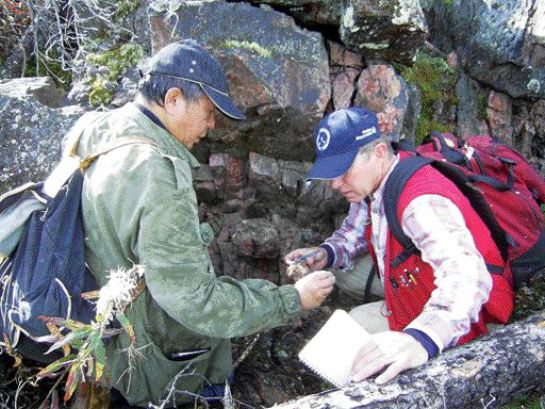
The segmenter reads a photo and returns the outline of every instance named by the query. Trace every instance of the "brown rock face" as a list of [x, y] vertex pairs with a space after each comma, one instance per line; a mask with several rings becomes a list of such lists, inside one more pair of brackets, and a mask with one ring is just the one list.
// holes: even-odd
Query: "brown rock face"
[[491, 134], [499, 139], [503, 142], [512, 145], [513, 143], [513, 126], [512, 99], [507, 95], [493, 91], [492, 90], [489, 95], [487, 112]]
[[[243, 3], [209, 2], [183, 2], [177, 11], [177, 18], [166, 21], [161, 13], [151, 16], [152, 44], [155, 49], [179, 38], [194, 38], [211, 50], [221, 62], [230, 81], [231, 92], [237, 104], [243, 108], [249, 119], [239, 124], [226, 119], [219, 119], [214, 137], [217, 142], [245, 151], [251, 151], [287, 160], [309, 160], [313, 159], [312, 135], [315, 127], [323, 115], [331, 93], [327, 52], [321, 35], [300, 29], [292, 18], [266, 7], [259, 8]], [[170, 36], [174, 29], [174, 37]]]
[[408, 108], [408, 90], [404, 81], [395, 71], [391, 65], [372, 65], [362, 71], [358, 80], [357, 87], [358, 89], [354, 105], [363, 106], [377, 112], [379, 120], [379, 126], [382, 132], [389, 135], [393, 139], [399, 138], [402, 134], [403, 120]]

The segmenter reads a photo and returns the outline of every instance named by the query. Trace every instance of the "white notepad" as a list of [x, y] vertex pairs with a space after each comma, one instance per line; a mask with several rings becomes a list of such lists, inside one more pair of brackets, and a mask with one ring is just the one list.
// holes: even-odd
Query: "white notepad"
[[298, 356], [301, 361], [317, 374], [337, 387], [342, 387], [349, 383], [352, 366], [354, 360], [357, 353], [365, 343], [370, 336], [368, 332], [362, 327], [344, 310], [336, 310], [329, 319], [319, 331], [306, 345], [300, 352]]

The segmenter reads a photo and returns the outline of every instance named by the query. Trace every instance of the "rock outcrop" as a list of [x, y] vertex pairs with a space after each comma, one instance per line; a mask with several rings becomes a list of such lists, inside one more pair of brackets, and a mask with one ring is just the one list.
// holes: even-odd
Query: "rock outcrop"
[[312, 135], [317, 122], [323, 117], [330, 95], [328, 58], [323, 38], [320, 34], [299, 28], [292, 18], [265, 6], [255, 7], [248, 4], [215, 1], [182, 3], [177, 10], [175, 18], [165, 21], [164, 14], [157, 13], [151, 16], [152, 42], [154, 50], [179, 38], [194, 38], [211, 49], [221, 62], [229, 79], [231, 92], [235, 100], [246, 112], [248, 119], [245, 123], [236, 124], [228, 120], [220, 121], [213, 137], [216, 141], [245, 150], [249, 149], [265, 155], [290, 160], [311, 160], [313, 156]]
[[0, 95], [0, 194], [10, 189], [30, 181], [38, 182], [46, 178], [60, 159], [62, 137], [74, 122], [82, 113], [81, 108], [71, 106], [60, 109], [53, 109], [36, 102], [33, 97], [10, 98]]
[[455, 0], [451, 1], [427, 1], [426, 10], [434, 42], [445, 51], [455, 50], [459, 56], [461, 65], [475, 78], [515, 98], [527, 97], [538, 98], [545, 98], [545, 46], [543, 39], [545, 32], [544, 18], [545, 12], [545, 4], [541, 1], [530, 1], [508, 0], [489, 2], [478, 0]]

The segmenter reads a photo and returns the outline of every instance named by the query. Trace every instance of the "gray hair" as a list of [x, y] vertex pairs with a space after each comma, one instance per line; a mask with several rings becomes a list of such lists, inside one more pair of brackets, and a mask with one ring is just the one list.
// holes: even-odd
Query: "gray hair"
[[169, 77], [159, 74], [155, 74], [151, 75], [147, 74], [140, 80], [138, 87], [139, 92], [144, 98], [150, 102], [154, 102], [160, 106], [164, 106], [164, 101], [167, 91], [171, 88], [178, 88], [183, 93], [184, 99], [190, 103], [196, 102], [201, 98], [207, 96], [198, 84], [180, 79]]
[[365, 155], [365, 158], [368, 159], [370, 153], [378, 144], [383, 143], [387, 145], [388, 151], [388, 156], [391, 157], [394, 155], [394, 152], [390, 137], [386, 135], [382, 134], [379, 138], [371, 142], [360, 147], [358, 151], [358, 155]]

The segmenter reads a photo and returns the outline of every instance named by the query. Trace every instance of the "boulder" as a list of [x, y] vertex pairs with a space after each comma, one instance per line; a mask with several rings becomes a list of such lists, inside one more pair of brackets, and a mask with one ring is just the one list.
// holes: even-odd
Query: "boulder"
[[0, 194], [29, 181], [37, 182], [46, 178], [60, 159], [62, 138], [74, 122], [82, 113], [81, 109], [73, 106], [60, 109], [52, 109], [37, 102], [31, 97], [12, 98], [0, 96]]
[[515, 100], [513, 105], [514, 115], [514, 145], [528, 157], [533, 157], [537, 160], [533, 162], [541, 162], [538, 167], [542, 169], [542, 173], [545, 177], [545, 153], [543, 149], [545, 142], [545, 100], [539, 100], [530, 104], [520, 101]]
[[[456, 84], [455, 90], [458, 103], [457, 106], [457, 135], [465, 139], [470, 135], [487, 134], [489, 133], [484, 120], [486, 116], [486, 111], [487, 107], [485, 91], [481, 89], [477, 82], [463, 73]], [[487, 132], [480, 132], [485, 128]]]
[[5, 79], [0, 81], [0, 95], [2, 96], [16, 98], [29, 96], [35, 98], [37, 102], [43, 105], [55, 108], [60, 106], [64, 96], [64, 92], [56, 87], [56, 85], [50, 77], [24, 77], [26, 78]]
[[338, 25], [341, 13], [341, 3], [337, 0], [250, 0], [255, 4], [268, 4], [292, 16], [298, 21], [308, 26], [325, 25]]
[[404, 127], [404, 118], [409, 106], [409, 92], [406, 84], [402, 77], [397, 74], [392, 66], [383, 64], [381, 65], [371, 65], [361, 72], [357, 84], [357, 92], [355, 100], [355, 105], [362, 106], [377, 112], [377, 116], [379, 120], [379, 127], [383, 133], [387, 135], [393, 140], [400, 138], [411, 138], [412, 137]]
[[281, 175], [281, 188], [290, 198], [296, 198], [301, 192], [305, 182], [306, 175], [310, 169], [312, 163], [306, 162], [299, 162], [278, 160], [278, 163]]
[[342, 40], [347, 47], [362, 54], [368, 62], [376, 60], [406, 64], [410, 64], [417, 50], [422, 46], [428, 35], [428, 29], [424, 14], [418, 2], [407, 0], [396, 0], [384, 1], [346, 0], [343, 5], [340, 28], [340, 35]]
[[212, 203], [216, 200], [216, 190], [214, 182], [214, 178], [211, 171], [210, 166], [206, 165], [201, 165], [199, 169], [194, 173], [193, 178], [193, 183], [199, 202]]
[[513, 145], [513, 127], [512, 98], [505, 94], [494, 91], [491, 91], [488, 98], [488, 103], [487, 114], [491, 132], [492, 135], [504, 143], [511, 145]]
[[545, 3], [541, 1], [506, 0], [491, 2], [478, 0], [429, 1], [426, 10], [428, 21], [434, 34], [433, 42], [446, 52], [454, 49], [458, 54], [460, 65], [470, 72], [471, 76], [515, 98], [524, 97], [545, 98], [545, 52], [543, 16], [545, 15]]
[[218, 197], [225, 200], [238, 199], [242, 199], [243, 195], [242, 189], [245, 181], [244, 162], [240, 159], [225, 153], [214, 153], [209, 156], [209, 167], [213, 176], [213, 182], [216, 187]]
[[280, 249], [279, 235], [273, 224], [264, 219], [247, 219], [241, 221], [234, 229], [231, 235], [231, 239], [234, 246], [234, 250], [236, 254], [243, 257], [247, 257], [271, 259], [278, 258]]
[[257, 7], [244, 3], [229, 3], [221, 1], [196, 1], [180, 3], [175, 16], [165, 21], [166, 10], [162, 7], [163, 1], [153, 1], [149, 8], [152, 31], [152, 45], [155, 50], [179, 38], [193, 38], [210, 49], [223, 65], [230, 83], [231, 94], [236, 102], [247, 114], [248, 120], [240, 123], [218, 116], [216, 131], [211, 135], [211, 139], [240, 149], [287, 160], [311, 160], [313, 156], [312, 135], [315, 127], [323, 116], [330, 94], [328, 58], [323, 39], [320, 34], [303, 30], [296, 25], [293, 19], [266, 6]]
[[298, 196], [297, 201], [299, 205], [297, 217], [297, 223], [302, 226], [307, 226], [320, 219], [329, 216], [333, 213], [340, 213], [345, 212], [348, 208], [348, 203], [341, 194], [331, 188], [330, 184], [326, 181], [317, 180], [306, 183]]
[[330, 69], [330, 73], [332, 89], [332, 97], [333, 107], [335, 110], [347, 108], [353, 105], [356, 88], [356, 82], [363, 68], [363, 59], [361, 55], [350, 51], [340, 44], [329, 40]]

